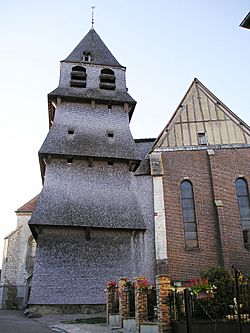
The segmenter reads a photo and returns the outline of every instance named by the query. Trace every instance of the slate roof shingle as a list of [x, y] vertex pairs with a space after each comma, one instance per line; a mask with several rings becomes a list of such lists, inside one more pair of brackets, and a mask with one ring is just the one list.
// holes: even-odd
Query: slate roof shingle
[[[113, 108], [111, 114], [105, 110], [94, 111], [84, 105], [80, 105], [71, 108], [66, 103], [58, 106], [53, 125], [50, 130], [39, 152], [40, 155], [47, 154], [85, 157], [114, 158], [119, 159], [140, 160], [135, 142], [129, 130], [128, 115], [119, 108]], [[114, 138], [109, 138], [107, 134], [108, 129], [114, 133]], [[69, 127], [74, 130], [74, 135], [70, 136], [68, 132]]]
[[58, 87], [50, 93], [49, 93], [48, 97], [66, 97], [79, 98], [89, 100], [93, 99], [97, 100], [113, 102], [118, 102], [122, 103], [127, 102], [133, 105], [137, 103], [136, 102], [127, 92], [117, 90], [111, 91], [111, 90], [89, 89], [82, 89], [74, 88]]
[[67, 62], [78, 62], [82, 61], [83, 53], [87, 52], [91, 53], [91, 63], [96, 64], [122, 67], [106, 46], [94, 29], [91, 29], [80, 42], [76, 47], [64, 61]]
[[136, 196], [131, 183], [131, 176], [127, 169], [127, 164], [123, 163], [109, 169], [101, 162], [96, 164], [91, 168], [83, 161], [75, 161], [70, 168], [64, 159], [51, 161], [47, 166], [45, 184], [37, 205], [28, 224], [35, 225], [84, 227], [122, 229], [146, 229], [140, 205], [138, 204]]

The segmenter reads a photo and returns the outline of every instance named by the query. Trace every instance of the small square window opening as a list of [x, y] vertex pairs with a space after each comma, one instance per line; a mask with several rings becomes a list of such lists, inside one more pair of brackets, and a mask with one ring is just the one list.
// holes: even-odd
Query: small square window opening
[[114, 133], [112, 131], [108, 131], [108, 137], [113, 138], [114, 137]]
[[198, 133], [198, 144], [201, 145], [207, 145], [207, 137], [205, 132], [201, 133]]
[[114, 162], [112, 161], [108, 161], [108, 165], [111, 166], [113, 166]]
[[74, 130], [70, 129], [69, 131], [68, 129], [68, 134], [73, 135], [74, 134]]
[[88, 52], [84, 52], [83, 55], [83, 60], [86, 62], [90, 62], [91, 60], [91, 54]]

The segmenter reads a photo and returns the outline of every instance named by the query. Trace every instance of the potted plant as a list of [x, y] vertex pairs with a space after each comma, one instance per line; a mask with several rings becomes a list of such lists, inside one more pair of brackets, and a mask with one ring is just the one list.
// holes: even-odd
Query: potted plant
[[197, 299], [206, 298], [213, 298], [214, 296], [214, 291], [217, 289], [216, 286], [209, 282], [207, 275], [205, 278], [199, 277], [201, 278], [196, 279], [195, 277], [194, 279], [190, 281], [190, 286], [191, 292], [195, 295]]
[[105, 291], [110, 290], [113, 288], [116, 288], [117, 287], [117, 283], [114, 281], [107, 281], [106, 283], [106, 287]]
[[148, 280], [144, 278], [143, 279], [139, 279], [135, 282], [134, 286], [137, 293], [140, 293], [147, 292], [150, 286]]

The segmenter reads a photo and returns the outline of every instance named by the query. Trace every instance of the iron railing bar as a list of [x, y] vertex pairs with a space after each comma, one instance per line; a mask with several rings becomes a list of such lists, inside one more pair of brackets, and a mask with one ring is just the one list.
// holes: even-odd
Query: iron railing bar
[[237, 309], [237, 313], [238, 323], [239, 333], [242, 333], [241, 316], [240, 309], [240, 301], [239, 284], [239, 280], [238, 282], [239, 274], [240, 273], [233, 265], [232, 267], [234, 272], [234, 276], [236, 292], [236, 299]]
[[198, 303], [198, 306], [202, 309], [212, 322], [216, 321], [214, 320], [216, 319], [213, 319], [205, 309], [197, 300], [194, 296], [193, 299], [196, 303], [197, 305]]

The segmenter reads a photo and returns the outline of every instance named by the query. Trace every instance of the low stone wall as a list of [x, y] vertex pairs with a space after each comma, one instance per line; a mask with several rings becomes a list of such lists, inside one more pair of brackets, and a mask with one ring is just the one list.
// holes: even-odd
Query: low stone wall
[[159, 331], [159, 324], [157, 323], [152, 323], [148, 322], [146, 323], [141, 323], [140, 326], [140, 333], [158, 333]]
[[108, 322], [107, 322], [112, 328], [116, 328], [120, 327], [120, 319], [119, 314], [109, 314], [108, 317]]
[[126, 332], [130, 333], [134, 333], [136, 330], [136, 322], [135, 318], [125, 318], [127, 319], [123, 319], [123, 327]]

